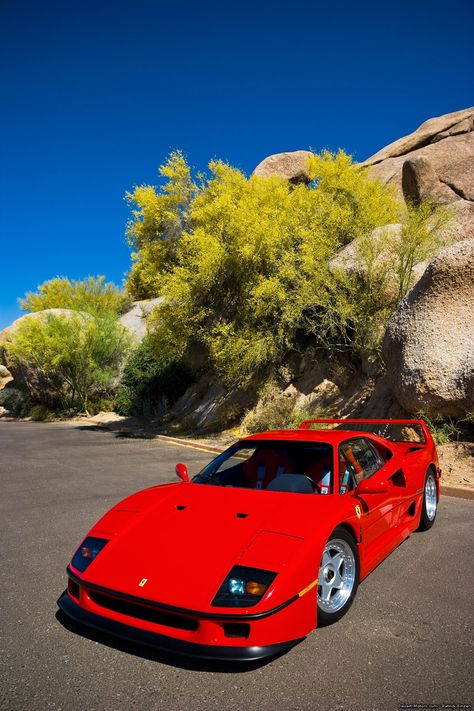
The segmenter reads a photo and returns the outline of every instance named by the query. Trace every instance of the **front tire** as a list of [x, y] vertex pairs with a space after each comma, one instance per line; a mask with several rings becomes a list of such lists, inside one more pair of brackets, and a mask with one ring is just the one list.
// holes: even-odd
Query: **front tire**
[[333, 623], [340, 619], [349, 609], [356, 594], [359, 578], [359, 559], [357, 546], [353, 538], [346, 529], [339, 527], [334, 530], [325, 546], [319, 569], [317, 596], [317, 620], [318, 626], [325, 626]]
[[437, 508], [437, 492], [435, 475], [432, 469], [429, 469], [426, 475], [423, 493], [422, 508], [420, 518], [419, 531], [425, 531], [431, 528], [436, 518]]

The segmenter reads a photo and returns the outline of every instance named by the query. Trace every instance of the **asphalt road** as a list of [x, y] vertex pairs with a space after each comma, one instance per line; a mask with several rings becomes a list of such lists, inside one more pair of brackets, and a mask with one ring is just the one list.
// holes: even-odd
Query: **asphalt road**
[[198, 711], [202, 709], [245, 710], [353, 709], [387, 711], [401, 704], [472, 704], [472, 630], [473, 610], [472, 501], [443, 497], [435, 526], [429, 533], [412, 535], [360, 585], [356, 600], [345, 618], [331, 627], [317, 630], [290, 652], [266, 664], [243, 666], [188, 661], [143, 650], [67, 625], [56, 616], [56, 599], [65, 587], [65, 567], [81, 536], [106, 509], [132, 491], [174, 478], [174, 463], [183, 460], [194, 474], [212, 455], [154, 440], [131, 440], [89, 427], [54, 424], [4, 422], [0, 424], [0, 579], [1, 583], [0, 708], [21, 711], [52, 709], [56, 711], [138, 709]]

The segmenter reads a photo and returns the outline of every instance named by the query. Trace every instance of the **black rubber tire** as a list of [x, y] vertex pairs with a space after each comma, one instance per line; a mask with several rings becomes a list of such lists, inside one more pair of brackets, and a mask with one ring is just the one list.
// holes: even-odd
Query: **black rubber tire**
[[426, 506], [425, 491], [426, 483], [429, 476], [430, 476], [434, 479], [436, 485], [436, 478], [433, 471], [430, 467], [426, 473], [423, 491], [422, 500], [421, 512], [420, 517], [420, 523], [417, 531], [426, 531], [430, 529], [433, 525], [436, 519], [437, 511], [437, 507], [434, 518], [430, 520], [427, 514]]
[[353, 552], [356, 567], [354, 583], [350, 596], [342, 608], [334, 613], [330, 613], [320, 608], [317, 602], [317, 627], [326, 626], [332, 624], [342, 618], [347, 612], [351, 606], [356, 594], [358, 588], [360, 568], [359, 557], [357, 545], [352, 535], [344, 527], [337, 527], [332, 533], [327, 542], [333, 539], [341, 539], [348, 543]]

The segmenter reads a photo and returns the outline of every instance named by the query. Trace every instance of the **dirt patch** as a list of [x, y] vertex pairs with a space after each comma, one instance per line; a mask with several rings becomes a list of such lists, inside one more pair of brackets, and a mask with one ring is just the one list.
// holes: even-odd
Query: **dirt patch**
[[82, 422], [87, 421], [96, 424], [102, 424], [120, 427], [123, 423], [124, 427], [129, 422], [131, 427], [132, 425], [138, 429], [139, 423], [133, 418], [128, 418], [120, 415], [112, 411], [102, 411], [97, 414], [89, 417], [79, 416], [69, 419], [69, 421], [76, 422]]
[[474, 489], [474, 443], [458, 442], [437, 446], [442, 474], [441, 481], [442, 485], [461, 487]]

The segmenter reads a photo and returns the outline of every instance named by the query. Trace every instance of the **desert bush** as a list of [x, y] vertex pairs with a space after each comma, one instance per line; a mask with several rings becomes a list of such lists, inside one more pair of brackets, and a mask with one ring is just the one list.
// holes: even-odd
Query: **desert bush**
[[326, 314], [339, 329], [333, 311], [346, 306], [335, 299], [334, 280], [329, 270], [329, 259], [340, 246], [381, 224], [394, 221], [400, 207], [390, 189], [371, 179], [342, 152], [335, 155], [326, 152], [312, 160], [313, 184], [294, 186], [282, 179], [250, 177], [219, 161], [211, 161], [209, 176], [194, 183], [182, 157], [171, 157], [169, 182], [159, 191], [146, 185], [136, 189], [128, 200], [137, 208], [128, 229], [129, 238], [137, 249], [128, 287], [134, 294], [143, 294], [142, 287], [145, 281], [166, 298], [148, 320], [156, 357], [169, 363], [180, 362], [192, 341], [198, 341], [207, 347], [212, 365], [228, 385], [238, 384], [280, 362], [293, 345], [297, 331], [313, 333], [323, 340]]
[[264, 403], [260, 403], [246, 414], [241, 423], [241, 429], [244, 434], [253, 434], [265, 431], [284, 429], [297, 429], [304, 420], [318, 418], [327, 418], [335, 415], [321, 408], [311, 409], [307, 407], [296, 407], [294, 399], [279, 393], [273, 399]]
[[330, 296], [326, 310], [317, 323], [320, 339], [328, 350], [349, 350], [359, 355], [366, 354], [380, 355], [380, 345], [388, 321], [400, 301], [414, 285], [413, 266], [432, 258], [447, 241], [443, 234], [443, 229], [451, 217], [450, 210], [426, 200], [418, 205], [410, 204], [402, 207], [399, 217], [402, 224], [400, 235], [387, 231], [382, 238], [376, 239], [369, 232], [358, 239], [358, 251], [364, 268], [358, 273], [349, 274], [345, 271], [332, 269], [332, 278], [325, 287]]
[[15, 388], [6, 388], [0, 391], [0, 406], [5, 408], [12, 417], [18, 417], [20, 418], [27, 417], [30, 411], [31, 405], [31, 401], [28, 394]]
[[81, 410], [89, 414], [91, 405], [98, 399], [109, 396], [115, 389], [118, 379], [120, 366], [130, 346], [130, 336], [113, 315], [105, 315], [99, 319], [85, 314], [78, 313], [68, 317], [48, 314], [44, 319], [35, 318], [25, 319], [8, 338], [7, 348], [9, 360], [37, 374], [46, 389], [50, 390], [56, 398], [60, 407], [65, 409], [69, 408]]
[[119, 414], [143, 417], [152, 417], [160, 413], [167, 407], [173, 404], [184, 392], [192, 380], [189, 371], [184, 364], [177, 362], [170, 363], [162, 362], [156, 357], [153, 346], [146, 337], [143, 342], [133, 351], [125, 365], [120, 384], [116, 396], [115, 405]]
[[252, 434], [270, 430], [286, 429], [291, 427], [294, 421], [293, 414], [295, 405], [294, 398], [286, 396], [279, 392], [274, 397], [263, 402], [259, 402], [254, 408], [247, 413], [242, 421], [242, 429], [244, 433]]
[[320, 407], [299, 406], [294, 395], [285, 394], [281, 389], [282, 385], [278, 378], [272, 378], [263, 385], [259, 393], [259, 400], [255, 407], [248, 411], [242, 421], [241, 428], [243, 433], [252, 434], [270, 430], [287, 429], [297, 429], [304, 420], [314, 418], [334, 417], [334, 413]]
[[30, 418], [34, 421], [53, 421], [57, 415], [52, 411], [44, 404], [36, 404], [31, 407], [29, 414]]
[[395, 268], [397, 274], [399, 287], [396, 302], [400, 301], [408, 292], [413, 285], [413, 277], [412, 272], [414, 265], [431, 258], [441, 247], [446, 245], [447, 241], [443, 236], [443, 229], [451, 218], [451, 213], [448, 208], [440, 206], [429, 200], [425, 200], [417, 205], [409, 203], [404, 218], [401, 239], [393, 241], [391, 247], [396, 255]]
[[63, 308], [90, 313], [94, 315], [123, 313], [131, 302], [128, 295], [111, 282], [106, 283], [104, 276], [91, 277], [81, 280], [70, 280], [65, 277], [58, 277], [45, 282], [38, 287], [37, 292], [28, 292], [20, 302], [21, 310], [35, 312], [53, 308]]
[[159, 295], [161, 286], [161, 274], [175, 264], [177, 259], [178, 243], [183, 231], [189, 229], [189, 210], [198, 188], [192, 177], [191, 170], [181, 152], [173, 151], [166, 162], [158, 171], [165, 182], [161, 190], [148, 185], [137, 186], [133, 191], [126, 194], [126, 200], [130, 206], [133, 217], [127, 225], [127, 236], [130, 246], [135, 250], [131, 256], [134, 262], [128, 279], [128, 289], [135, 298], [140, 299]]
[[448, 418], [428, 416], [425, 412], [421, 411], [416, 414], [417, 418], [424, 420], [429, 429], [434, 441], [436, 445], [441, 445], [458, 440], [461, 433], [462, 433], [462, 429], [457, 421], [448, 417]]

